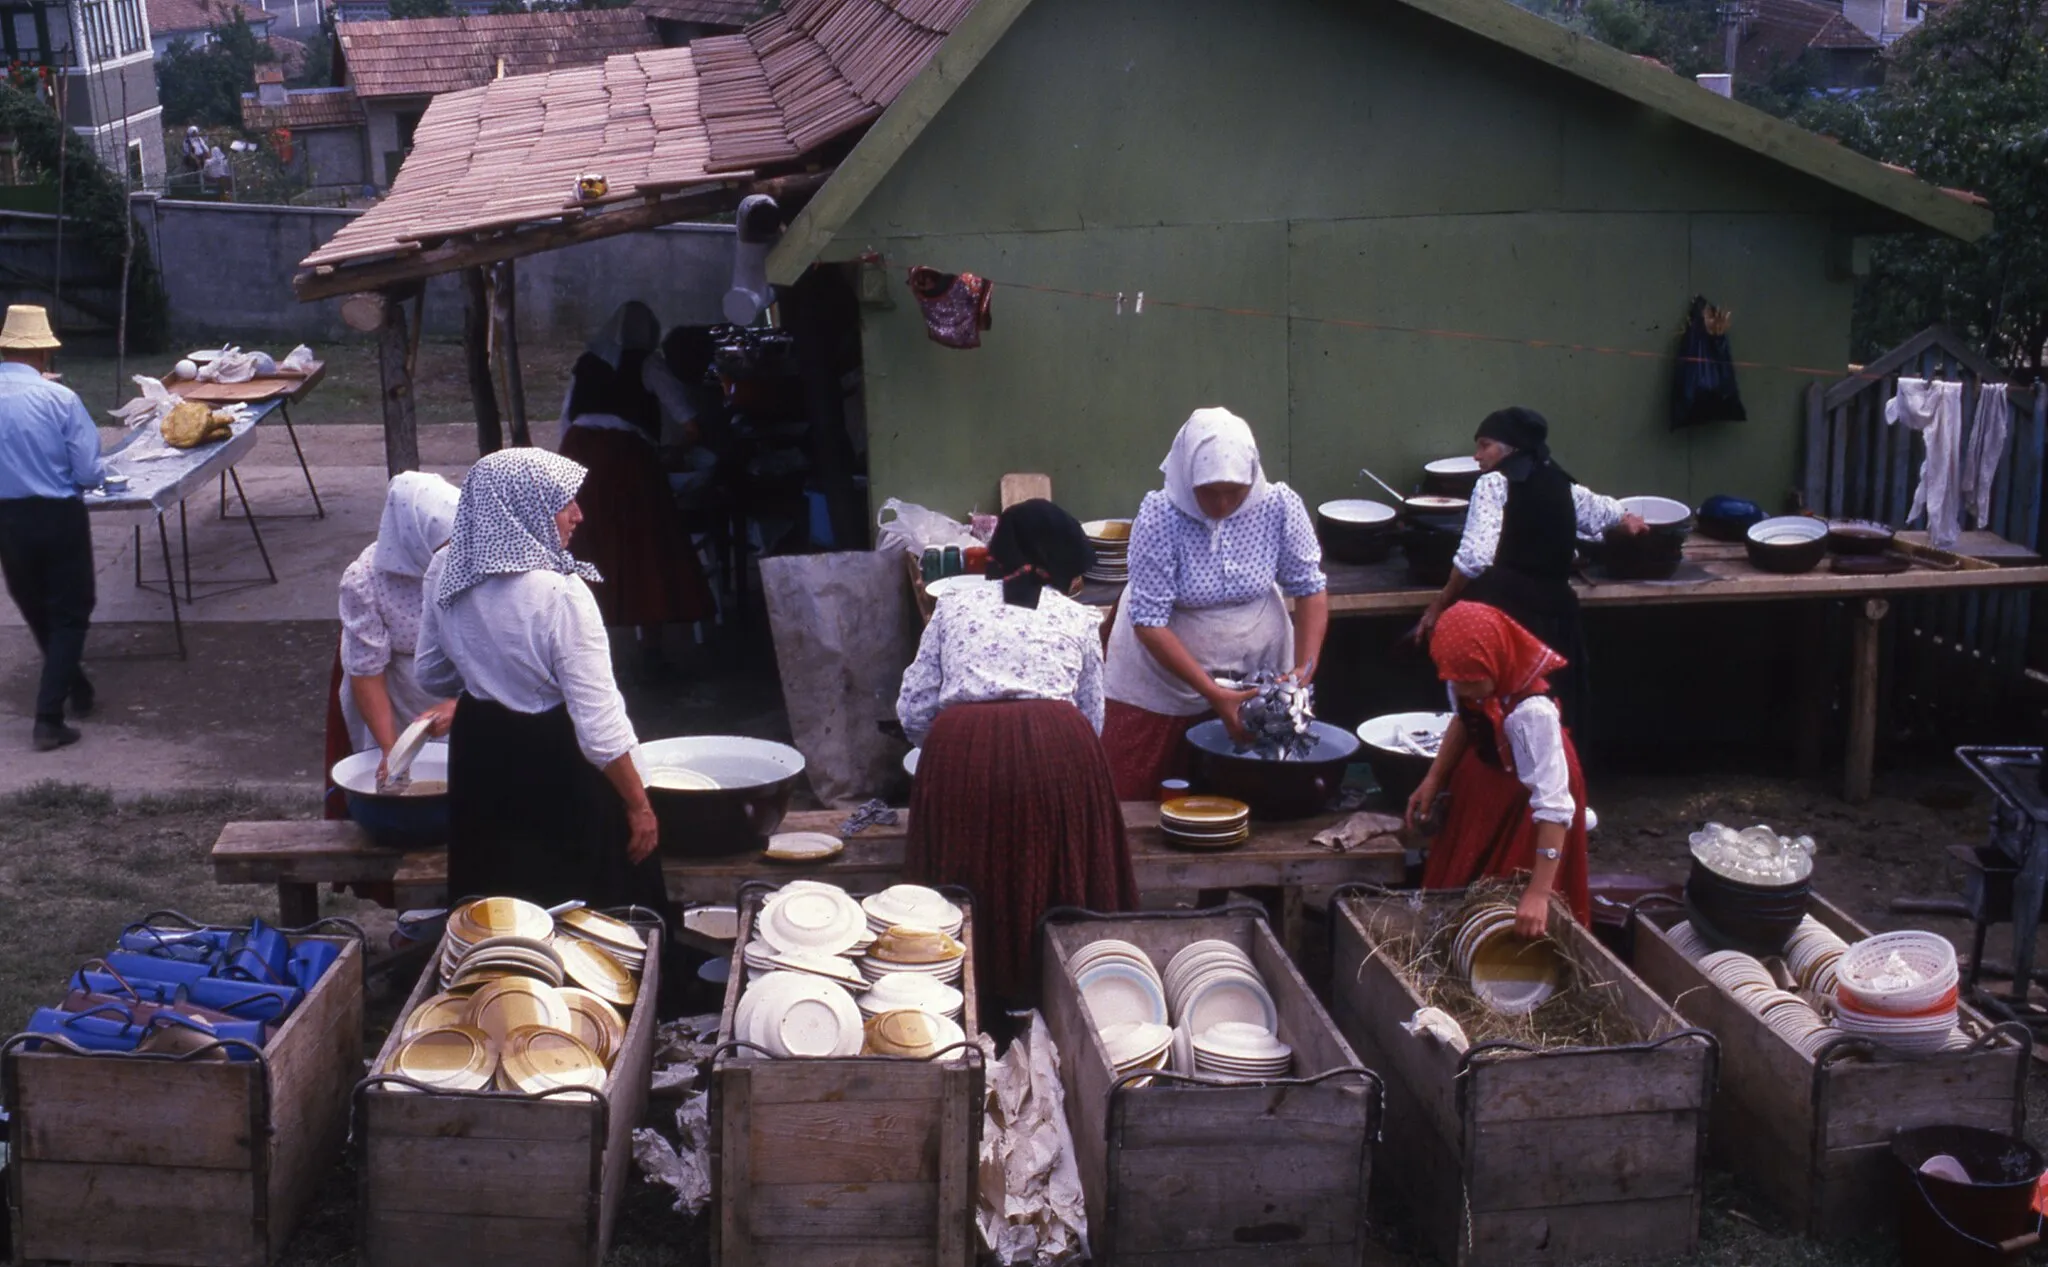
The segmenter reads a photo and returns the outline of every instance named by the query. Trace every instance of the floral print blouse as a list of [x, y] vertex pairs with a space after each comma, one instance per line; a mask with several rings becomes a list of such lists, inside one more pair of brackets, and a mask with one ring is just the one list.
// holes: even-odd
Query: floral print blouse
[[915, 659], [904, 674], [897, 704], [898, 717], [910, 741], [922, 745], [940, 711], [952, 704], [1010, 700], [1065, 700], [1073, 703], [1099, 734], [1104, 718], [1100, 613], [1048, 588], [1042, 591], [1037, 609], [1007, 605], [999, 583], [959, 588], [940, 597]]

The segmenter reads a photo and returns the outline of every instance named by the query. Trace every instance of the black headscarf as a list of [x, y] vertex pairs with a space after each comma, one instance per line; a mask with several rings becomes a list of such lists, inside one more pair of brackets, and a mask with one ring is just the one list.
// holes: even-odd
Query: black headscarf
[[1003, 581], [1004, 599], [1009, 605], [1037, 609], [1042, 588], [1051, 584], [1061, 593], [1093, 564], [1095, 554], [1079, 522], [1070, 514], [1046, 499], [1032, 499], [1015, 504], [1002, 512], [990, 545], [989, 577]]
[[1491, 439], [1511, 447], [1516, 452], [1498, 468], [1510, 482], [1522, 482], [1538, 467], [1550, 464], [1552, 460], [1547, 441], [1549, 426], [1543, 415], [1525, 407], [1516, 406], [1492, 412], [1479, 424], [1475, 438]]

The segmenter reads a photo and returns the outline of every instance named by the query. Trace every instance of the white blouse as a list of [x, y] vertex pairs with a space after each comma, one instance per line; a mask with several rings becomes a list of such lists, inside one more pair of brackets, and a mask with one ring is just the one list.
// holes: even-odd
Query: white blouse
[[[525, 714], [538, 714], [566, 704], [583, 755], [602, 769], [637, 746], [637, 739], [614, 678], [608, 636], [593, 595], [582, 578], [546, 570], [491, 577], [463, 593], [447, 609], [430, 600], [423, 604], [416, 663], [417, 677], [428, 689], [452, 698], [459, 690]], [[423, 580], [425, 594], [435, 594], [446, 556], [438, 554]]]
[[344, 571], [339, 590], [339, 613], [342, 626], [341, 653], [343, 671], [352, 677], [369, 677], [384, 673], [394, 657], [411, 657], [415, 651], [419, 632], [422, 595], [420, 578], [379, 570], [373, 563], [377, 545], [373, 541]]
[[[1475, 578], [1492, 566], [1499, 544], [1509, 486], [1505, 476], [1497, 471], [1482, 475], [1472, 493], [1464, 532], [1453, 565], [1468, 579]], [[1619, 500], [1601, 495], [1582, 485], [1574, 484], [1572, 490], [1578, 536], [1590, 539], [1597, 538], [1620, 522], [1626, 512]]]
[[904, 674], [897, 704], [898, 718], [912, 743], [922, 745], [940, 711], [953, 704], [1013, 700], [1071, 700], [1099, 734], [1103, 724], [1102, 655], [1099, 613], [1047, 587], [1034, 610], [1005, 603], [999, 583], [966, 587], [941, 596], [915, 659]]
[[[1508, 741], [1517, 779], [1530, 791], [1530, 810], [1533, 821], [1571, 826], [1577, 807], [1571, 789], [1560, 712], [1554, 700], [1547, 696], [1531, 696], [1507, 714], [1501, 727]], [[1451, 694], [1451, 710], [1458, 712], [1458, 700]]]

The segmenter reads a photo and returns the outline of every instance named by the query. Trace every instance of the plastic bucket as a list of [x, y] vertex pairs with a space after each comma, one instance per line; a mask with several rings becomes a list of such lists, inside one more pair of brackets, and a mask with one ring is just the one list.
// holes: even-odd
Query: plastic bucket
[[[2018, 1137], [1979, 1128], [1958, 1126], [1928, 1126], [1899, 1131], [1892, 1139], [1892, 1152], [1902, 1167], [1905, 1192], [1901, 1203], [1901, 1252], [1903, 1267], [2001, 1267], [2019, 1260], [2040, 1238], [2041, 1220], [2032, 1207], [2035, 1187], [2048, 1163], [2039, 1152]], [[1939, 1154], [1954, 1158], [1971, 1178], [1967, 1184], [1922, 1173], [1921, 1166]]]

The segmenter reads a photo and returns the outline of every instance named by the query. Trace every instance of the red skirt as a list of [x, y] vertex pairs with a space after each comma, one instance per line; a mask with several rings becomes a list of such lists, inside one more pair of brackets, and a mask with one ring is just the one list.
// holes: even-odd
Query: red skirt
[[332, 772], [336, 764], [355, 752], [340, 703], [340, 691], [346, 686], [338, 642], [331, 669], [324, 728], [325, 792], [323, 803], [323, 818], [327, 820], [342, 820], [350, 817], [345, 795], [333, 780]]
[[701, 621], [714, 614], [709, 589], [653, 446], [635, 434], [616, 430], [571, 426], [562, 440], [560, 454], [584, 465], [589, 472], [577, 498], [584, 517], [571, 540], [571, 551], [578, 559], [593, 564], [605, 579], [591, 586], [607, 626], [650, 626]]
[[1014, 701], [955, 705], [941, 711], [923, 747], [909, 808], [906, 876], [915, 883], [964, 885], [972, 894], [978, 977], [986, 1008], [1033, 998], [1035, 929], [1040, 916], [1052, 906], [1073, 905], [1106, 912], [1135, 909], [1137, 893], [1122, 817], [1101, 742], [1081, 713], [1066, 701]]
[[[1535, 861], [1535, 824], [1529, 809], [1530, 792], [1514, 775], [1468, 751], [1451, 774], [1445, 820], [1427, 855], [1422, 882], [1424, 889], [1458, 889], [1484, 878], [1529, 874]], [[1581, 924], [1590, 926], [1585, 784], [1575, 748], [1568, 733], [1564, 740], [1569, 772], [1569, 786], [1577, 809], [1566, 837], [1554, 888]]]
[[1157, 801], [1160, 781], [1167, 779], [1189, 779], [1193, 769], [1193, 753], [1184, 736], [1190, 729], [1208, 719], [1208, 715], [1174, 716], [1156, 713], [1116, 700], [1105, 701], [1105, 721], [1101, 739], [1118, 799], [1132, 801]]

